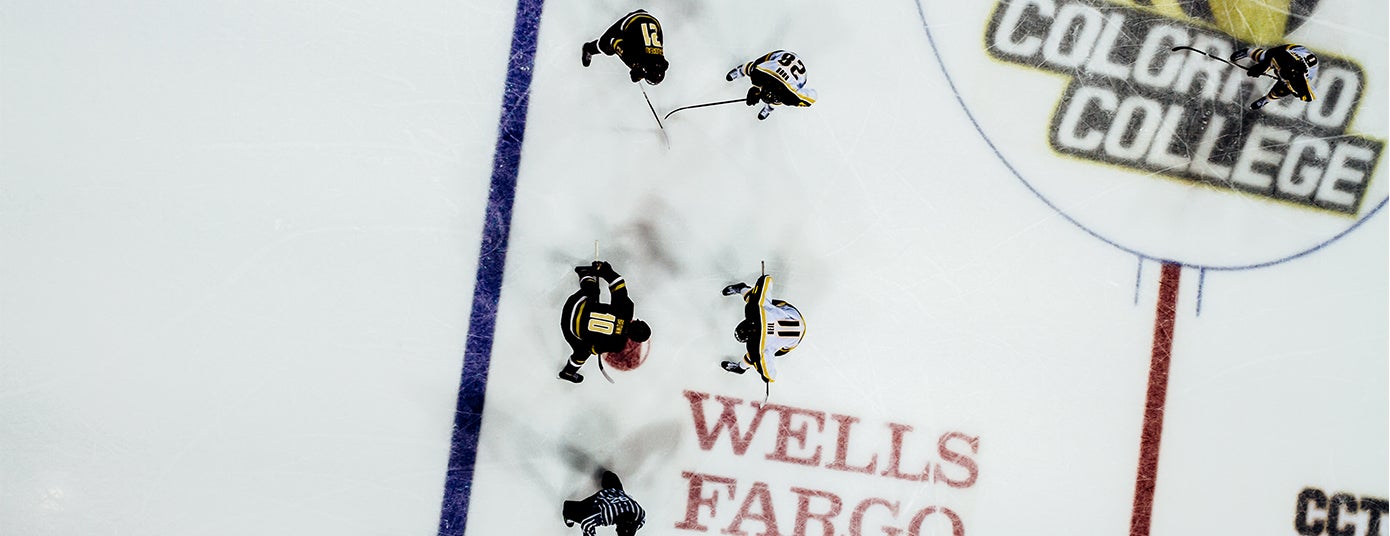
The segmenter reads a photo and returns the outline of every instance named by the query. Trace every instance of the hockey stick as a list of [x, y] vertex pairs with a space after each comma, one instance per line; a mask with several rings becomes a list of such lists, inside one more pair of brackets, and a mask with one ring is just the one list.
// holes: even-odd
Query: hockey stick
[[657, 122], [663, 141], [669, 150], [670, 145], [669, 138], [665, 132], [661, 119], [655, 110], [643, 86], [639, 84], [638, 86], [642, 93], [653, 115]]
[[[599, 368], [604, 378], [611, 384], [615, 384], [615, 382], [611, 376], [606, 372], [606, 368], [604, 366], [604, 354], [598, 354], [597, 359]], [[594, 244], [594, 262], [596, 266], [599, 262], [598, 247], [599, 242], [595, 239]]]
[[601, 354], [597, 356], [599, 368], [602, 374], [605, 378], [610, 384], [615, 384], [613, 378], [607, 373], [603, 363], [604, 356]]
[[744, 102], [746, 99], [732, 99], [730, 100], [722, 101], [693, 105], [677, 108], [666, 114], [665, 118], [669, 119], [670, 116], [679, 111], [696, 108], [711, 106], [721, 105], [740, 102]]
[[[763, 380], [765, 385], [765, 392], [764, 403], [765, 405], [770, 397], [770, 382], [764, 376]], [[765, 261], [760, 259], [760, 272], [761, 276], [766, 276], [765, 265]], [[760, 375], [762, 375], [762, 371], [760, 370]], [[764, 293], [766, 290], [764, 287]]]
[[[1246, 71], [1249, 67], [1243, 66], [1205, 51], [1187, 46], [1176, 46], [1171, 49], [1171, 51], [1178, 51], [1180, 50], [1196, 52], [1211, 58]], [[1282, 81], [1277, 77], [1266, 73], [1262, 73], [1261, 76], [1269, 77], [1277, 81]]]

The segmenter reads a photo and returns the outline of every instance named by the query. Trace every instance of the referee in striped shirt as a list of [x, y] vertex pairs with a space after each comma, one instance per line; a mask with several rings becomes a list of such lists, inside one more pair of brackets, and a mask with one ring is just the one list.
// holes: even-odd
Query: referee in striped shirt
[[602, 489], [589, 497], [579, 501], [564, 501], [563, 514], [566, 525], [571, 527], [576, 523], [580, 523], [584, 536], [594, 536], [597, 526], [615, 525], [618, 536], [634, 536], [637, 530], [643, 526], [645, 518], [645, 512], [638, 503], [625, 493], [618, 476], [609, 471], [604, 471], [601, 480]]

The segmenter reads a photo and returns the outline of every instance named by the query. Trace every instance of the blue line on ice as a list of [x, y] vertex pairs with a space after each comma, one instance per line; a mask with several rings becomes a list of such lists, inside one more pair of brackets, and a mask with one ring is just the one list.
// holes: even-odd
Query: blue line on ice
[[497, 308], [501, 290], [522, 144], [525, 131], [531, 81], [537, 47], [538, 31], [544, 0], [518, 0], [489, 191], [465, 352], [459, 388], [438, 535], [462, 535], [466, 525], [493, 341]]

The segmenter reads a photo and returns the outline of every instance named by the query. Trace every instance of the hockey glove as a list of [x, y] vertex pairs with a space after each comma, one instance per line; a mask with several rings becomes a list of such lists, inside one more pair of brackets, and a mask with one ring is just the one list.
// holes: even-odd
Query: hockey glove
[[602, 278], [610, 280], [616, 277], [617, 275], [612, 266], [606, 261], [595, 261], [593, 267], [597, 275]]
[[745, 102], [747, 106], [752, 106], [757, 103], [759, 98], [760, 92], [760, 88], [757, 86], [752, 86], [749, 90], [746, 97]]
[[597, 268], [594, 266], [589, 265], [585, 266], [576, 266], [574, 269], [578, 276], [582, 278], [587, 277], [594, 277], [597, 273]]
[[640, 67], [635, 67], [631, 69], [630, 74], [631, 81], [635, 83], [643, 79], [644, 75]]

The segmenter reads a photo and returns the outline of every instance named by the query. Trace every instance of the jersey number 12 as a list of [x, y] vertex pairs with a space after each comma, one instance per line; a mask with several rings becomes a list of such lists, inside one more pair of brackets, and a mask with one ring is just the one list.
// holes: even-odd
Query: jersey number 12
[[646, 46], [659, 48], [662, 47], [659, 32], [659, 26], [654, 23], [643, 23], [640, 28], [641, 29]]

